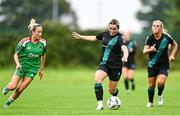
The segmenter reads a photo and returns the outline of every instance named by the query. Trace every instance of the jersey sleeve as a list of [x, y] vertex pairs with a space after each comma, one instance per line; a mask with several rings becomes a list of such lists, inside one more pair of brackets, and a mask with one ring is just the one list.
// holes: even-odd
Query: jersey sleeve
[[147, 38], [146, 36], [145, 45], [149, 45], [150, 47], [150, 36], [148, 36]]
[[167, 34], [169, 41], [170, 44], [173, 44], [174, 42], [173, 38], [168, 34]]
[[41, 42], [43, 43], [44, 47], [44, 49], [42, 55], [46, 54], [46, 46], [47, 44], [45, 39], [42, 39]]
[[103, 37], [103, 33], [99, 33], [101, 34], [96, 35], [97, 40], [102, 40]]
[[119, 44], [120, 46], [125, 45], [127, 45], [126, 40], [122, 37], [124, 36], [119, 36]]
[[16, 45], [15, 52], [15, 53], [20, 54], [22, 51], [24, 47], [23, 46], [23, 45], [21, 41]]

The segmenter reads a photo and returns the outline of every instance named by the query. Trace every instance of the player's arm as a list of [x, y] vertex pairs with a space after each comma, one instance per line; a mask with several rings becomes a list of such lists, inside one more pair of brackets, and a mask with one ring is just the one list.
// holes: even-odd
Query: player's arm
[[44, 53], [41, 57], [41, 64], [39, 72], [40, 79], [42, 79], [43, 75], [44, 68], [46, 59], [46, 53]]
[[92, 36], [94, 35], [90, 36], [80, 35], [80, 34], [76, 32], [72, 32], [72, 36], [76, 39], [80, 39], [90, 41], [96, 41], [97, 40], [96, 36]]
[[14, 60], [16, 64], [16, 69], [20, 68], [21, 66], [19, 61], [19, 57], [17, 53], [15, 53], [14, 56]]
[[143, 50], [143, 54], [146, 54], [150, 52], [155, 52], [156, 50], [155, 45], [157, 44], [152, 45], [154, 46], [145, 45]]
[[178, 47], [178, 45], [175, 40], [173, 40], [172, 49], [171, 53], [169, 57], [169, 62], [170, 62], [176, 58], [173, 57], [175, 57]]
[[127, 62], [128, 56], [129, 54], [128, 49], [126, 45], [122, 45], [121, 48], [123, 52], [122, 62], [123, 60], [123, 62]]

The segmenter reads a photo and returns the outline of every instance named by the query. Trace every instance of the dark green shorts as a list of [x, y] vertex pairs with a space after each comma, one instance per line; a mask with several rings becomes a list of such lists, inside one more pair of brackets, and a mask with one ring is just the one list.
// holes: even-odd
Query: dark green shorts
[[14, 73], [16, 75], [20, 77], [20, 78], [24, 78], [25, 76], [30, 78], [33, 79], [34, 79], [34, 78], [37, 73], [36, 71], [36, 73], [31, 71], [24, 70], [21, 68], [17, 69], [16, 69]]

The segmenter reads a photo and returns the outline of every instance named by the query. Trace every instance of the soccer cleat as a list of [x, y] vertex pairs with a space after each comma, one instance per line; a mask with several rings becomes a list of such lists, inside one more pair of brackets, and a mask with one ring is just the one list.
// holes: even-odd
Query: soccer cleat
[[8, 108], [9, 106], [6, 102], [3, 106], [3, 108]]
[[161, 106], [163, 105], [163, 96], [161, 95], [162, 96], [158, 96], [158, 105]]
[[5, 87], [4, 88], [2, 92], [2, 95], [6, 95], [9, 91], [8, 87], [7, 86]]
[[103, 106], [102, 105], [98, 105], [96, 109], [97, 110], [103, 110]]
[[146, 106], [148, 108], [153, 107], [153, 103], [149, 102], [148, 102]]
[[132, 91], [128, 89], [127, 91], [126, 89], [126, 94], [130, 94], [131, 92]]
[[14, 102], [14, 99], [12, 99], [11, 96], [3, 106], [3, 108], [7, 108], [11, 105], [10, 104]]

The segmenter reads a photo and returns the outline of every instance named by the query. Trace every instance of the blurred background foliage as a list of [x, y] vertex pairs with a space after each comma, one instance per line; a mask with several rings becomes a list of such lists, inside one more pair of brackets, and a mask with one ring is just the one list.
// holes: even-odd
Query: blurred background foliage
[[[76, 14], [71, 7], [71, 4], [66, 0], [0, 0], [0, 56], [0, 67], [4, 67], [15, 66], [13, 58], [14, 49], [18, 41], [27, 36], [29, 36], [29, 32], [27, 27], [31, 18], [35, 18], [38, 23], [42, 24], [43, 28], [43, 36], [47, 41], [47, 60], [46, 65], [50, 67], [70, 66], [72, 67], [81, 65], [89, 67], [94, 67], [98, 64], [101, 53], [101, 41], [91, 42], [80, 40], [74, 40], [71, 35], [72, 31], [76, 31], [82, 34], [89, 35], [95, 35], [106, 29], [82, 30], [77, 26], [77, 18]], [[132, 38], [136, 40], [138, 44], [138, 49], [136, 57], [137, 67], [140, 68], [145, 68], [147, 61], [147, 56], [142, 55], [142, 51], [144, 44], [145, 39], [148, 34], [151, 34], [151, 24], [153, 20], [158, 19], [163, 21], [165, 27], [172, 36], [178, 43], [180, 46], [180, 32], [179, 34], [180, 26], [180, 17], [179, 13], [180, 9], [180, 0], [140, 0], [142, 4], [142, 8], [138, 11], [136, 15], [137, 19], [141, 21], [142, 25], [144, 25], [142, 33], [132, 33]], [[180, 58], [180, 54], [178, 52], [176, 59], [176, 61], [172, 63], [174, 69], [180, 68], [180, 64], [179, 62]], [[54, 10], [56, 11], [56, 14], [53, 14]], [[53, 3], [55, 3], [55, 9]]]

